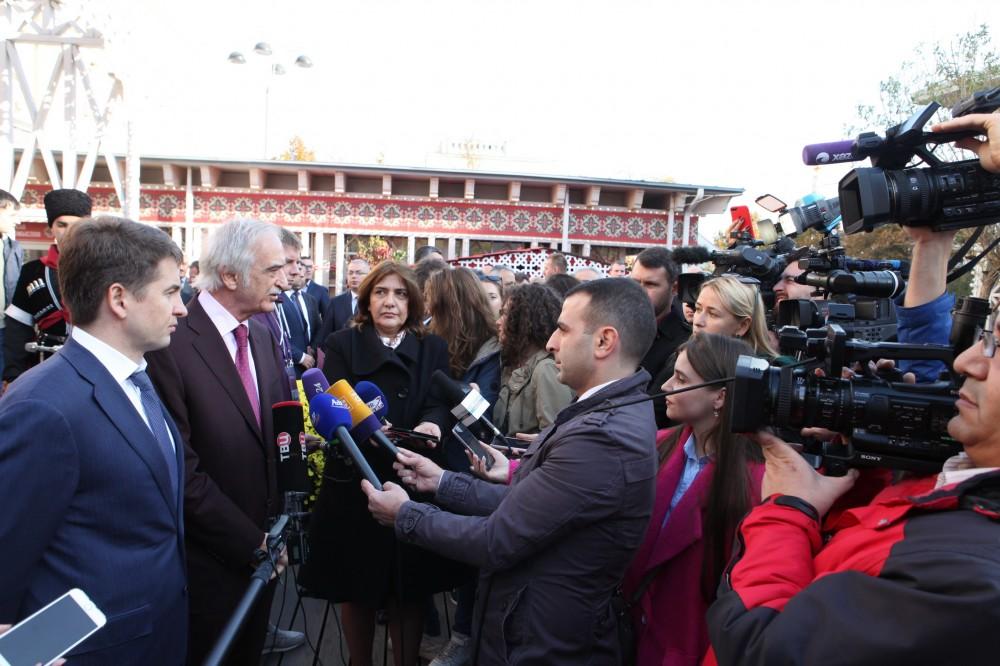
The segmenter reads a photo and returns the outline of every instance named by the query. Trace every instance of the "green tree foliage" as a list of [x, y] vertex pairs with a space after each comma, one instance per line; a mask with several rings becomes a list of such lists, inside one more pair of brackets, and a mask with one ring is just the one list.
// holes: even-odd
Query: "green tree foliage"
[[[865, 104], [857, 106], [857, 122], [847, 127], [849, 137], [864, 131], [884, 133], [885, 129], [901, 122], [911, 115], [921, 106], [934, 100], [942, 105], [934, 120], [950, 118], [949, 108], [957, 102], [980, 90], [1000, 86], [1000, 56], [988, 27], [985, 23], [977, 29], [957, 36], [947, 43], [918, 44], [913, 51], [913, 57], [901, 63], [898, 71], [880, 83], [880, 98], [878, 104]], [[887, 225], [869, 233], [862, 233], [843, 237], [849, 255], [867, 258], [907, 258], [912, 244], [904, 231], [896, 225]], [[973, 155], [944, 144], [935, 151], [936, 156], [948, 161], [970, 159]], [[983, 260], [984, 283], [988, 284], [1000, 267], [1000, 252], [994, 252]], [[999, 235], [995, 224], [983, 233], [977, 246], [981, 249]], [[957, 293], [968, 293], [970, 279], [966, 278], [950, 286]], [[972, 232], [967, 230], [960, 233], [956, 241], [956, 249]]]

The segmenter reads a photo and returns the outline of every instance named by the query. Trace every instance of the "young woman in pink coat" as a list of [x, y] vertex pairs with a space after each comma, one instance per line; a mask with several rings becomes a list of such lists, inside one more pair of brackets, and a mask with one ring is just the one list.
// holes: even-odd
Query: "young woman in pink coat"
[[[700, 663], [709, 646], [705, 616], [729, 556], [737, 524], [751, 507], [759, 503], [763, 464], [758, 447], [748, 439], [728, 432], [732, 385], [698, 389], [666, 397], [667, 414], [679, 427], [658, 431], [659, 467], [655, 505], [645, 538], [624, 578], [624, 599], [635, 602], [632, 609], [639, 666], [694, 666]], [[753, 354], [753, 350], [739, 338], [703, 333], [693, 337], [679, 349], [674, 374], [662, 388], [670, 390], [732, 376], [740, 354]]]

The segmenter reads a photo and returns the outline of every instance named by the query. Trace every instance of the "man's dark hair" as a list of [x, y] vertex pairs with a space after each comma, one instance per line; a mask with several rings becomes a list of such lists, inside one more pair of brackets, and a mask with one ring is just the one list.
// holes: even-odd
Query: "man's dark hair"
[[194, 260], [196, 261], [192, 261], [189, 265], [189, 268], [194, 268], [199, 270], [200, 272], [199, 260]]
[[661, 268], [665, 269], [668, 281], [673, 284], [679, 273], [679, 269], [677, 265], [673, 260], [672, 253], [669, 249], [661, 247], [651, 247], [645, 249], [637, 255], [635, 261], [641, 264], [648, 269], [654, 269]]
[[558, 294], [563, 299], [568, 292], [580, 283], [580, 280], [564, 273], [556, 273], [547, 278], [544, 283]]
[[437, 247], [430, 245], [426, 245], [419, 248], [415, 251], [414, 260], [416, 264], [435, 254], [436, 254], [443, 258], [443, 254]]
[[656, 332], [656, 323], [652, 305], [644, 289], [636, 281], [609, 278], [580, 283], [566, 294], [566, 299], [577, 294], [587, 294], [590, 298], [585, 317], [587, 331], [593, 331], [602, 326], [610, 326], [616, 329], [621, 340], [623, 356], [638, 363], [645, 355], [652, 343]]
[[450, 266], [442, 259], [433, 255], [427, 258], [418, 262], [414, 268], [415, 277], [419, 287], [422, 291], [431, 276], [438, 272], [450, 269]]
[[10, 208], [16, 210], [20, 210], [20, 202], [10, 193], [4, 190], [0, 189], [0, 210]]
[[112, 284], [119, 283], [140, 299], [144, 297], [146, 288], [157, 276], [160, 261], [170, 257], [179, 264], [182, 260], [182, 252], [166, 233], [155, 227], [116, 217], [104, 216], [82, 220], [71, 227], [60, 246], [58, 279], [63, 302], [70, 315], [70, 323], [74, 325], [86, 325], [95, 321], [108, 289]]
[[554, 252], [548, 257], [547, 261], [549, 261], [559, 274], [563, 274], [567, 272], [568, 268], [566, 258], [564, 254], [558, 252]]

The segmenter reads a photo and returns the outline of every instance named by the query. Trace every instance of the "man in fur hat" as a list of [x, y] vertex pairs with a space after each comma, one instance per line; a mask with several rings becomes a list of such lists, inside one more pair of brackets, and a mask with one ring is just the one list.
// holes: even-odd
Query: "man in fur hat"
[[48, 224], [54, 239], [47, 253], [40, 259], [24, 263], [10, 305], [5, 311], [4, 360], [3, 379], [4, 387], [38, 362], [40, 354], [27, 352], [25, 344], [35, 341], [46, 346], [61, 345], [67, 336], [67, 316], [61, 301], [57, 276], [60, 240], [73, 223], [91, 215], [92, 201], [86, 193], [72, 189], [57, 189], [45, 194], [44, 201]]

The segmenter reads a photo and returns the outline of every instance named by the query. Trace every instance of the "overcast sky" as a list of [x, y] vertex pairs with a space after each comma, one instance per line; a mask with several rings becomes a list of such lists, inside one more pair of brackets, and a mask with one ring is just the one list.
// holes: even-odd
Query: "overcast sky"
[[[290, 73], [270, 80], [269, 147], [273, 155], [295, 133], [323, 160], [424, 166], [443, 141], [471, 139], [504, 143], [511, 170], [573, 175], [658, 179], [747, 188], [749, 200], [769, 190], [789, 202], [814, 189], [814, 172], [800, 163], [803, 144], [840, 139], [858, 104], [878, 100], [878, 82], [895, 72], [919, 42], [947, 40], [997, 16], [997, 0], [789, 1], [606, 2], [534, 0], [522, 2], [385, 0], [282, 2], [271, 0], [88, 0], [87, 5], [106, 21], [115, 69], [125, 78], [141, 153], [226, 158], [260, 158], [264, 151], [264, 101], [269, 61], [251, 54], [253, 43], [267, 40]], [[815, 182], [821, 193], [833, 197], [842, 169], [830, 168]], [[226, 56], [240, 49], [250, 62], [242, 67], [227, 64]], [[316, 64], [309, 70], [294, 69], [290, 63], [302, 53]]]

